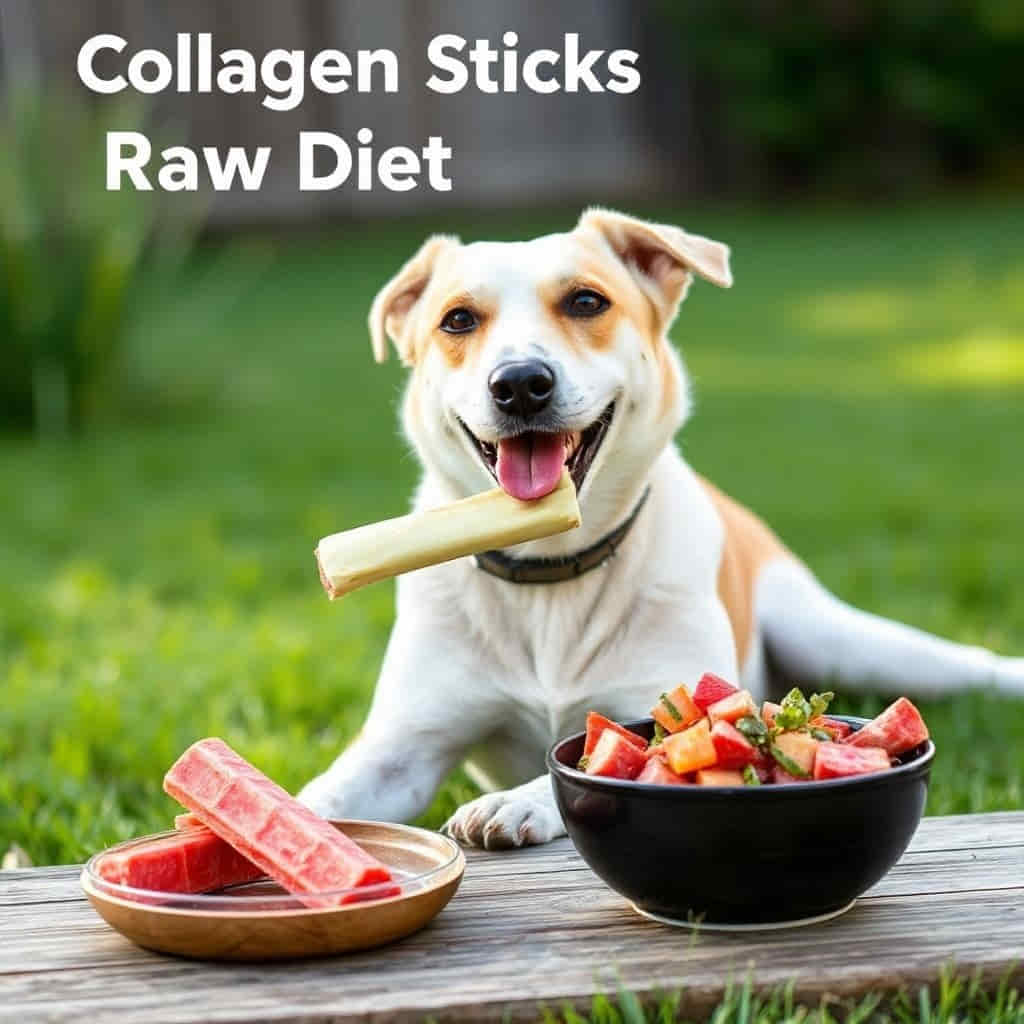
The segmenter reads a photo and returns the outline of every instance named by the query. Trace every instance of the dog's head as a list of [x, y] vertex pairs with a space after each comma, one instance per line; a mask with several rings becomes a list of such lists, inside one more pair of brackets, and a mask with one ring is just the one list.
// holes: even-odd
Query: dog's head
[[649, 223], [611, 211], [593, 209], [584, 213], [574, 231], [513, 243], [478, 242], [464, 246], [452, 236], [433, 236], [377, 295], [369, 318], [375, 358], [386, 359], [388, 336], [413, 372], [404, 404], [404, 427], [424, 463], [442, 477], [454, 495], [467, 495], [498, 482], [509, 494], [527, 500], [553, 490], [566, 463], [584, 503], [599, 499], [609, 508], [635, 494], [654, 460], [687, 416], [689, 405], [685, 373], [666, 336], [694, 273], [725, 288], [731, 285], [727, 246], [673, 227]]

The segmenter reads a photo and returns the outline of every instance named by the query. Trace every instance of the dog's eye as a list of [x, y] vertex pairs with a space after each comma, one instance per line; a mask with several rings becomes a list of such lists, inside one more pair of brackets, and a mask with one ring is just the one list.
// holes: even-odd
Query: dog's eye
[[589, 289], [581, 289], [570, 294], [565, 301], [565, 309], [569, 315], [577, 317], [588, 317], [597, 315], [609, 307], [610, 303], [604, 296], [597, 292]]
[[447, 312], [441, 322], [440, 327], [444, 332], [455, 334], [466, 333], [473, 330], [477, 325], [477, 320], [475, 316], [470, 310], [459, 307]]

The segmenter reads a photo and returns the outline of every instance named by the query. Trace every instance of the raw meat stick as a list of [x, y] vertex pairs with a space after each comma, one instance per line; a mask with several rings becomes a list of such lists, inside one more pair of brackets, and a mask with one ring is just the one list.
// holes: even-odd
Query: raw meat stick
[[554, 491], [534, 501], [521, 501], [498, 488], [439, 508], [371, 524], [323, 538], [317, 546], [316, 556], [322, 584], [332, 600], [364, 585], [416, 569], [487, 550], [502, 548], [566, 531], [579, 526], [581, 521], [574, 484], [565, 470]]
[[388, 868], [257, 770], [219, 738], [208, 738], [191, 745], [165, 775], [164, 789], [227, 842], [310, 907], [328, 907], [363, 899], [373, 899], [398, 894], [398, 886], [380, 887], [366, 893], [337, 893], [344, 890], [392, 881]]
[[188, 893], [205, 892], [252, 881], [263, 876], [264, 872], [207, 827], [193, 828], [179, 835], [144, 843], [126, 850], [109, 853], [100, 858], [97, 865], [98, 874], [107, 881], [136, 888], [167, 892]]

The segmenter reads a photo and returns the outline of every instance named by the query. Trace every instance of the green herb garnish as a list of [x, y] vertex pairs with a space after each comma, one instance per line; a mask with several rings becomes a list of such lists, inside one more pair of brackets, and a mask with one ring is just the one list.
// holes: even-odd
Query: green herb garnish
[[762, 783], [753, 765], [748, 764], [744, 766], [742, 774], [745, 785], [754, 786], [760, 786]]
[[762, 745], [769, 737], [769, 729], [760, 718], [753, 716], [744, 716], [735, 723], [735, 726], [748, 740], [756, 745]]
[[660, 745], [668, 733], [660, 723], [655, 722], [653, 736], [649, 744], [649, 749]]
[[665, 708], [673, 720], [677, 722], [682, 722], [683, 718], [681, 714], [674, 704], [669, 698], [666, 693], [662, 693], [659, 699], [661, 703]]
[[581, 771], [585, 771], [589, 763], [589, 757], [585, 755], [580, 758], [577, 765], [577, 769]]
[[831, 690], [824, 693], [820, 694], [812, 694], [809, 700], [810, 708], [810, 718], [813, 719], [825, 714], [835, 695]]

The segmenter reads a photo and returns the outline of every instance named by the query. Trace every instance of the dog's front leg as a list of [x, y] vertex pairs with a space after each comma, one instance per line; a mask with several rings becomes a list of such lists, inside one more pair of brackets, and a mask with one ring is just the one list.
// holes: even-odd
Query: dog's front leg
[[359, 734], [326, 771], [307, 783], [297, 798], [325, 818], [351, 818], [403, 822], [424, 813], [444, 778], [492, 723], [486, 701], [469, 701], [474, 673], [460, 664], [457, 645], [444, 645], [444, 624], [433, 620], [399, 615], [391, 636], [369, 714]]
[[565, 834], [565, 829], [555, 802], [551, 781], [548, 775], [542, 775], [514, 789], [486, 794], [459, 807], [444, 826], [444, 831], [463, 844], [490, 849], [501, 849], [546, 843]]

